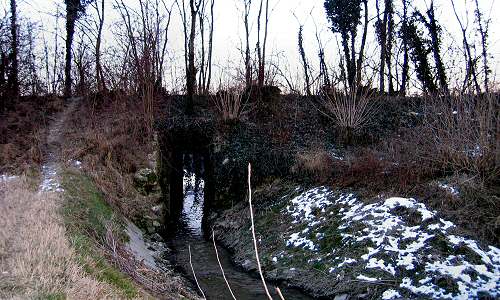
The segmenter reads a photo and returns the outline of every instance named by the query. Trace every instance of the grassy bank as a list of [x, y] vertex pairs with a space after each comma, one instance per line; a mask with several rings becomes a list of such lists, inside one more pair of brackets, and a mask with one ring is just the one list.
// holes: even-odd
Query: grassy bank
[[61, 213], [63, 217], [67, 233], [68, 238], [77, 255], [77, 259], [87, 273], [95, 278], [112, 286], [121, 294], [121, 298], [126, 298], [130, 299], [139, 296], [139, 292], [130, 279], [116, 268], [110, 264], [106, 258], [106, 252], [102, 250], [107, 247], [111, 237], [116, 237], [116, 243], [122, 243], [126, 241], [126, 237], [123, 232], [123, 224], [119, 218], [114, 214], [112, 209], [105, 201], [102, 195], [97, 189], [90, 178], [72, 171], [66, 171], [63, 176], [62, 186], [65, 190], [64, 196], [65, 200], [61, 208]]

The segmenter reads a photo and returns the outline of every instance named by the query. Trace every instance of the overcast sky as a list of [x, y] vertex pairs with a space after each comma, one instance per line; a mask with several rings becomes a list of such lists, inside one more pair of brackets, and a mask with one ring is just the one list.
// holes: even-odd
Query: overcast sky
[[[317, 69], [317, 44], [315, 36], [315, 28], [317, 27], [327, 52], [327, 56], [332, 64], [336, 61], [338, 50], [336, 36], [329, 29], [323, 6], [324, 0], [270, 0], [270, 5], [272, 9], [269, 27], [268, 53], [273, 54], [283, 68], [295, 71], [300, 68], [300, 63], [297, 44], [297, 34], [299, 22], [304, 25], [304, 47], [312, 67]], [[242, 17], [242, 0], [215, 0], [215, 19], [214, 56], [215, 72], [219, 67], [226, 69], [240, 64], [241, 56], [239, 50], [244, 39]], [[446, 30], [446, 37], [442, 49], [450, 64], [459, 70], [463, 68], [463, 64], [453, 62], [448, 52], [450, 46], [457, 48], [461, 47], [462, 40], [459, 27], [451, 8], [450, 0], [435, 0], [438, 19]], [[51, 16], [55, 13], [57, 5], [64, 9], [63, 0], [19, 0], [19, 12], [24, 16], [34, 20], [38, 20], [48, 31], [53, 30], [55, 18]], [[490, 26], [490, 52], [494, 57], [492, 63], [495, 75], [500, 68], [499, 60], [500, 52], [500, 19], [493, 14]], [[170, 56], [182, 57], [183, 53], [182, 32], [180, 21], [177, 17], [172, 22], [170, 37]], [[469, 11], [470, 29], [473, 25], [473, 0], [455, 0], [458, 10], [465, 21], [465, 12]], [[118, 18], [111, 10], [113, 0], [106, 0], [107, 6], [107, 14], [106, 26], [109, 32], [105, 35], [108, 43], [115, 42], [109, 31]], [[500, 12], [500, 2], [493, 0], [478, 0], [488, 18], [492, 12]], [[423, 10], [430, 0], [417, 0], [411, 2]], [[376, 53], [377, 49], [376, 43], [369, 43], [367, 51], [368, 55]], [[258, 8], [254, 4], [252, 21], [255, 23]], [[137, 0], [124, 0], [127, 5], [134, 6]], [[254, 23], [254, 33], [251, 42], [255, 45], [256, 27]], [[401, 0], [394, 0], [396, 6], [401, 6]], [[375, 13], [375, 7], [370, 7], [371, 16]], [[373, 21], [369, 28], [373, 34]], [[7, 1], [1, 0], [6, 8]], [[450, 81], [455, 80], [450, 75]], [[467, 11], [465, 4], [469, 7]], [[374, 0], [369, 1], [374, 4]]]

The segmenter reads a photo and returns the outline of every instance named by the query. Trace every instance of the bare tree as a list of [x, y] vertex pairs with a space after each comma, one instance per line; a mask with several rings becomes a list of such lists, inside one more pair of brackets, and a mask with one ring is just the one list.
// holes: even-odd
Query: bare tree
[[490, 19], [487, 19], [483, 25], [483, 15], [480, 9], [478, 0], [475, 0], [476, 7], [475, 12], [476, 20], [478, 24], [478, 29], [481, 39], [482, 52], [484, 77], [484, 81], [485, 91], [489, 94], [489, 76], [490, 70], [488, 62], [488, 56], [487, 49], [488, 41], [487, 43], [488, 36]]
[[260, 1], [259, 11], [257, 19], [257, 42], [256, 49], [257, 47], [258, 65], [258, 74], [257, 78], [258, 84], [259, 89], [263, 87], [265, 78], [266, 51], [267, 38], [268, 34], [269, 14], [269, 0], [265, 0], [265, 6], [264, 29], [264, 34], [262, 43], [261, 41], [261, 24], [263, 4], [263, 0]]
[[[198, 12], [199, 22], [200, 26], [201, 44], [201, 60], [199, 68], [199, 77], [198, 81], [199, 85], [198, 89], [200, 94], [206, 94], [209, 92], [212, 72], [212, 64], [213, 44], [214, 22], [214, 10], [215, 0], [206, 1], [208, 0], [202, 0], [201, 8]], [[208, 41], [205, 40], [206, 22], [208, 22]], [[208, 4], [210, 9], [211, 10], [207, 11]]]
[[376, 31], [379, 44], [381, 48], [380, 53], [379, 85], [379, 89], [381, 92], [385, 91], [385, 67], [387, 64], [387, 69], [389, 88], [389, 93], [393, 93], [394, 90], [392, 82], [392, 46], [394, 25], [393, 14], [393, 4], [392, 0], [384, 0], [384, 10], [382, 20], [380, 17], [381, 14], [380, 9], [379, 0], [377, 0], [376, 3], [377, 14]]
[[84, 11], [86, 5], [92, 0], [65, 0], [66, 8], [66, 52], [65, 75], [65, 82], [64, 93], [65, 97], [70, 97], [72, 94], [72, 78], [71, 74], [72, 68], [72, 46], [74, 37], [76, 21], [81, 15]]
[[[315, 35], [318, 47], [319, 71], [320, 70], [319, 76], [322, 80], [322, 84], [324, 88], [329, 88], [331, 85], [331, 83], [329, 75], [328, 67], [325, 60], [325, 52], [323, 44], [319, 33], [317, 24], [316, 23], [313, 18], [313, 20], [315, 27]], [[311, 12], [310, 15], [312, 16]]]
[[408, 40], [406, 37], [405, 33], [409, 31], [408, 26], [409, 26], [408, 19], [408, 0], [402, 0], [403, 8], [402, 24], [401, 27], [403, 47], [403, 64], [402, 69], [400, 91], [401, 95], [405, 96], [407, 87], [409, 68], [409, 47]]
[[[368, 0], [363, 0], [364, 12], [364, 24], [363, 31], [360, 48], [358, 56], [357, 65], [356, 86], [360, 87], [359, 86], [361, 83], [361, 75], [362, 67], [364, 59], [364, 52], [366, 43], [368, 27], [369, 20], [368, 3], [367, 5]], [[354, 49], [354, 39], [352, 39], [352, 49]]]
[[451, 0], [452, 7], [456, 18], [460, 26], [462, 34], [464, 50], [465, 61], [466, 65], [466, 75], [464, 79], [464, 85], [463, 83], [462, 93], [467, 88], [470, 78], [472, 78], [474, 83], [475, 88], [478, 93], [480, 92], [480, 88], [477, 77], [476, 64], [476, 60], [473, 58], [470, 45], [467, 36], [467, 29], [464, 25], [460, 17], [459, 16], [455, 6], [454, 0]]
[[310, 83], [309, 72], [309, 68], [305, 52], [303, 45], [303, 25], [299, 25], [298, 37], [298, 41], [299, 53], [301, 57], [304, 71], [305, 83], [305, 87], [306, 93], [309, 97], [311, 94]]
[[429, 32], [431, 38], [432, 50], [437, 71], [437, 75], [439, 82], [441, 91], [448, 94], [448, 86], [446, 73], [443, 62], [440, 50], [441, 44], [441, 27], [438, 23], [435, 16], [434, 1], [431, 1], [430, 6], [427, 10], [426, 15], [427, 13], [428, 21], [418, 10], [415, 15], [419, 16], [422, 22], [427, 28]]
[[172, 10], [172, 7], [169, 8], [163, 0], [148, 1], [144, 0], [139, 0], [139, 9], [135, 10], [127, 6], [123, 0], [115, 0], [115, 5], [120, 15], [125, 28], [124, 55], [122, 70], [127, 71], [127, 65], [133, 76], [131, 81], [133, 89], [140, 95], [143, 104], [144, 114], [148, 123], [148, 129], [152, 130], [154, 115], [154, 103], [157, 97], [157, 93], [161, 87], [165, 56]]
[[95, 68], [95, 73], [97, 84], [97, 90], [100, 91], [105, 90], [106, 88], [102, 65], [101, 62], [101, 53], [102, 33], [104, 24], [105, 16], [105, 1], [101, 0], [100, 5], [95, 1], [94, 8], [98, 17], [98, 25], [97, 36], [95, 46], [95, 61], [96, 59]]
[[246, 88], [250, 87], [252, 83], [252, 67], [251, 62], [250, 39], [249, 17], [251, 6], [252, 0], [244, 0], [244, 11], [243, 15], [245, 31], [245, 54], [244, 58], [245, 68], [245, 78]]

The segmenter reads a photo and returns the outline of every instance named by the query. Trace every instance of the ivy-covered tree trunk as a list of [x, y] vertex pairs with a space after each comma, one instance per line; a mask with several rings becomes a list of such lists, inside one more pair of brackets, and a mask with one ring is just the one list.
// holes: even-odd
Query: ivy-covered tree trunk
[[10, 0], [11, 18], [10, 30], [11, 32], [11, 46], [10, 59], [9, 57], [10, 63], [10, 68], [8, 76], [9, 94], [13, 96], [19, 96], [19, 89], [18, 66], [18, 37], [17, 14], [17, 5], [15, 0]]
[[407, 85], [409, 69], [409, 45], [407, 36], [405, 36], [405, 32], [408, 32], [408, 5], [407, 0], [402, 0], [403, 8], [403, 14], [401, 30], [401, 34], [403, 42], [403, 60], [402, 73], [400, 89], [400, 94], [405, 97], [406, 93]]
[[426, 24], [429, 30], [430, 36], [431, 36], [432, 50], [435, 62], [439, 82], [441, 91], [446, 94], [449, 92], [446, 73], [440, 50], [441, 42], [441, 29], [436, 20], [435, 15], [434, 4], [432, 0], [430, 7], [427, 12], [427, 15], [429, 19], [428, 23]]
[[72, 46], [74, 37], [75, 29], [75, 24], [78, 16], [78, 12], [80, 5], [80, 0], [66, 0], [66, 38], [65, 69], [64, 97], [72, 97], [72, 76], [71, 72], [72, 68]]
[[303, 26], [301, 25], [299, 26], [298, 39], [299, 53], [301, 57], [303, 65], [305, 80], [305, 87], [306, 93], [309, 97], [311, 95], [310, 82], [309, 73], [309, 69], [303, 45]]

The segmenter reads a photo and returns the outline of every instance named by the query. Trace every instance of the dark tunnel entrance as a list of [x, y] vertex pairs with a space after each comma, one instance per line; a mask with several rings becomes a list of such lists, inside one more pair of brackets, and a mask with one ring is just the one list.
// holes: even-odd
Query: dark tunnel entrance
[[165, 226], [167, 235], [185, 229], [189, 234], [202, 235], [207, 223], [207, 218], [211, 208], [215, 194], [213, 174], [214, 173], [210, 145], [210, 137], [199, 130], [193, 129], [173, 130], [159, 138], [160, 154], [160, 185], [162, 189], [162, 195], [165, 207]]

